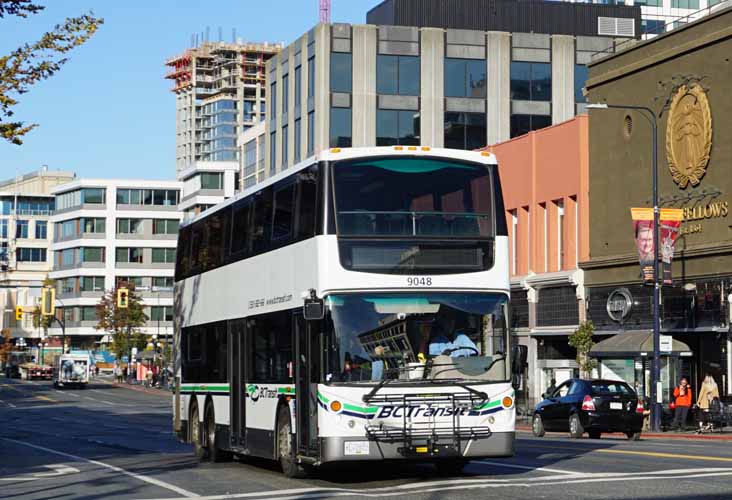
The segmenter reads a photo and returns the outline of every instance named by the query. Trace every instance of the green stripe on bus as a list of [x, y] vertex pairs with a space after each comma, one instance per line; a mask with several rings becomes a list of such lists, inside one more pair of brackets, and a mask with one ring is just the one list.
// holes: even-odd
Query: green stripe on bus
[[228, 384], [222, 385], [211, 385], [203, 384], [205, 385], [191, 384], [181, 384], [181, 390], [193, 391], [204, 392], [220, 392], [224, 391], [229, 392], [230, 388]]
[[296, 392], [295, 388], [293, 387], [286, 387], [282, 388], [278, 388], [277, 391], [278, 394], [295, 394]]

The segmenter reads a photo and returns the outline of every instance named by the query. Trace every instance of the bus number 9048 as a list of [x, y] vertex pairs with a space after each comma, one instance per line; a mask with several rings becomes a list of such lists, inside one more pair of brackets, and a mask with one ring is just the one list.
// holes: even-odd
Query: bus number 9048
[[432, 277], [407, 277], [407, 282], [408, 286], [432, 286]]

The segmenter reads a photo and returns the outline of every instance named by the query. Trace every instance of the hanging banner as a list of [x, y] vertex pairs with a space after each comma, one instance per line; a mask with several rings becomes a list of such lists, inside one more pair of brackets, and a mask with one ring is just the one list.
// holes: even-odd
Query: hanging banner
[[[634, 228], [636, 247], [638, 251], [642, 277], [644, 284], [654, 285], [654, 217], [652, 208], [631, 208], [631, 212]], [[660, 245], [659, 258], [663, 284], [672, 285], [672, 263], [675, 242], [683, 219], [683, 209], [661, 209], [659, 216], [660, 227], [659, 238]]]

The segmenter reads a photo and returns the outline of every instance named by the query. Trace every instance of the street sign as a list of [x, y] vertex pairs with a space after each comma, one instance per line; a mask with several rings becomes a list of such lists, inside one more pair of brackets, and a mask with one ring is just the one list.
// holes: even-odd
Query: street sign
[[670, 353], [672, 350], [673, 338], [669, 335], [659, 335], [660, 345], [660, 352]]
[[132, 347], [131, 352], [131, 353], [133, 357], [138, 353], [138, 348], [136, 347]]

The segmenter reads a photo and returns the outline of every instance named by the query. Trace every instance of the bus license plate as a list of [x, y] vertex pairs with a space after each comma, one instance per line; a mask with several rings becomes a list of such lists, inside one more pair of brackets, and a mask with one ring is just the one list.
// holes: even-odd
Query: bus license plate
[[620, 402], [610, 402], [610, 409], [613, 410], [622, 410], [622, 403]]
[[369, 441], [350, 441], [344, 443], [344, 454], [346, 455], [355, 456], [353, 455], [359, 456], [363, 455], [365, 456], [369, 455]]

